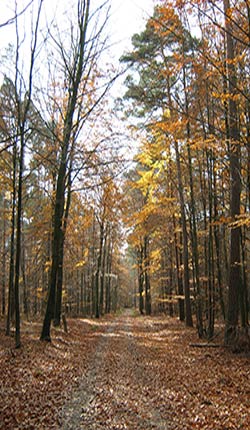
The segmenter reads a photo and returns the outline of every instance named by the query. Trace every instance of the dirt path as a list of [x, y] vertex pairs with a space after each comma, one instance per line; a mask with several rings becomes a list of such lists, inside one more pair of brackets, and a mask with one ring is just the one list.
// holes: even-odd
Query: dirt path
[[156, 429], [161, 430], [170, 429], [162, 415], [160, 409], [155, 405], [150, 393], [150, 379], [154, 376], [149, 374], [146, 346], [140, 345], [141, 329], [140, 325], [131, 315], [131, 311], [126, 314], [113, 321], [107, 331], [102, 336], [90, 367], [79, 388], [63, 411], [63, 417], [62, 428], [66, 430], [81, 429], [87, 430], [102, 429], [144, 429]]
[[[249, 400], [242, 383], [244, 378], [249, 378], [249, 360], [225, 354], [223, 349], [215, 350], [191, 349], [188, 343], [193, 340], [194, 332], [190, 330], [183, 331], [183, 324], [160, 318], [134, 318], [129, 312], [111, 321], [107, 329], [100, 334], [100, 338], [88, 369], [77, 391], [75, 391], [70, 402], [66, 404], [61, 414], [61, 428], [65, 430], [126, 430], [187, 430], [194, 429], [229, 430], [250, 429]], [[234, 375], [238, 364], [237, 359], [248, 365], [240, 373]]]
[[65, 333], [60, 329], [53, 329], [53, 343], [39, 342], [40, 324], [27, 322], [22, 325], [22, 336], [23, 346], [18, 351], [13, 348], [13, 339], [4, 335], [4, 325], [0, 323], [0, 430], [184, 430], [250, 430], [250, 358], [243, 355], [236, 355], [224, 348], [194, 348], [189, 345], [198, 341], [195, 329], [189, 329], [175, 318], [169, 318], [163, 315], [150, 317], [133, 316], [133, 312], [127, 312], [121, 316], [108, 315], [99, 320], [84, 318], [68, 320], [69, 332]]

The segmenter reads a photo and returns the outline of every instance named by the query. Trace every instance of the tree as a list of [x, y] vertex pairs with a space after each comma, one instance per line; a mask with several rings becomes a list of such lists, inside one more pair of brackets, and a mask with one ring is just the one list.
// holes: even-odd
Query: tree
[[[67, 188], [67, 179], [70, 173], [68, 169], [70, 165], [70, 161], [73, 153], [76, 137], [82, 125], [83, 118], [87, 116], [83, 111], [82, 100], [81, 95], [82, 89], [86, 89], [86, 83], [82, 87], [84, 74], [86, 72], [88, 77], [94, 65], [96, 58], [97, 44], [99, 36], [99, 28], [92, 37], [92, 44], [89, 39], [91, 33], [90, 28], [91, 15], [90, 8], [90, 0], [86, 2], [79, 0], [77, 7], [77, 31], [76, 40], [72, 42], [71, 58], [69, 58], [64, 46], [60, 42], [57, 44], [62, 56], [63, 63], [64, 61], [67, 97], [63, 122], [60, 159], [56, 183], [55, 205], [53, 221], [52, 250], [52, 263], [50, 276], [47, 306], [42, 329], [41, 336], [41, 340], [50, 340], [50, 327], [54, 314], [56, 299], [56, 288], [59, 271], [59, 265], [62, 265], [62, 252], [65, 233], [62, 228], [66, 227], [64, 219], [65, 213], [65, 192]], [[93, 104], [88, 110], [89, 113], [94, 107]], [[74, 122], [75, 118], [79, 118], [77, 122]]]
[[[12, 210], [12, 224], [11, 243], [10, 266], [9, 289], [9, 304], [7, 333], [9, 331], [10, 315], [12, 312], [12, 285], [14, 285], [15, 328], [15, 340], [17, 349], [21, 345], [20, 332], [20, 316], [19, 293], [21, 253], [22, 218], [23, 204], [23, 180], [25, 164], [25, 151], [28, 139], [29, 123], [29, 113], [31, 102], [33, 87], [33, 79], [38, 38], [40, 19], [43, 1], [41, 0], [32, 11], [33, 15], [30, 38], [30, 55], [29, 62], [26, 61], [26, 70], [22, 61], [23, 48], [23, 44], [26, 38], [22, 33], [21, 25], [19, 19], [26, 9], [19, 11], [17, 3], [15, 5], [15, 58], [14, 77], [12, 82], [10, 79], [5, 79], [5, 85], [9, 87], [12, 106], [12, 111], [14, 118], [12, 132], [12, 138], [9, 145], [13, 145], [13, 187]], [[7, 145], [4, 149], [8, 149]]]
[[[240, 214], [241, 179], [240, 176], [240, 135], [238, 121], [238, 110], [235, 96], [237, 85], [236, 71], [234, 65], [235, 58], [234, 49], [234, 44], [232, 34], [232, 22], [229, 18], [231, 9], [229, 0], [224, 0], [225, 27], [226, 37], [226, 56], [227, 78], [227, 83], [229, 99], [228, 106], [228, 132], [230, 148], [230, 187], [231, 191], [230, 210], [233, 222]], [[239, 304], [239, 299], [241, 290], [240, 255], [240, 226], [231, 228], [230, 261], [229, 283], [228, 300], [228, 305], [227, 320], [225, 332], [225, 339], [226, 343], [230, 343], [235, 340], [236, 334], [236, 329], [238, 324]]]
[[[249, 192], [241, 193], [241, 185], [245, 184], [244, 173], [247, 169], [242, 155], [247, 147], [247, 116], [245, 108], [249, 95], [246, 79], [248, 66], [245, 61], [248, 56], [246, 49], [248, 37], [248, 2], [230, 4], [221, 2], [202, 2], [193, 0], [184, 2], [174, 1], [164, 1], [156, 7], [152, 18], [148, 20], [145, 30], [132, 38], [133, 50], [121, 58], [137, 73], [128, 75], [126, 95], [128, 112], [137, 116], [143, 125], [143, 133], [148, 132], [148, 141], [152, 143], [152, 136], [157, 134], [165, 140], [165, 149], [170, 146], [170, 158], [175, 159], [176, 167], [171, 177], [173, 185], [178, 191], [179, 209], [182, 221], [183, 280], [193, 294], [197, 328], [200, 336], [205, 334], [211, 338], [214, 332], [214, 322], [219, 305], [221, 313], [225, 318], [226, 285], [229, 279], [228, 315], [226, 333], [230, 329], [228, 323], [234, 321], [231, 328], [235, 332], [237, 315], [240, 309], [242, 326], [246, 325], [249, 311], [246, 266], [247, 255], [246, 242], [246, 230], [241, 231], [241, 226], [248, 225], [248, 217], [245, 213], [245, 205], [240, 198]], [[159, 203], [159, 189], [153, 197]], [[193, 32], [195, 25], [200, 29], [195, 36]], [[157, 162], [161, 161], [162, 154], [157, 153]], [[232, 264], [228, 267], [228, 249]], [[138, 134], [141, 125], [138, 121]], [[178, 257], [176, 261], [180, 271]]]

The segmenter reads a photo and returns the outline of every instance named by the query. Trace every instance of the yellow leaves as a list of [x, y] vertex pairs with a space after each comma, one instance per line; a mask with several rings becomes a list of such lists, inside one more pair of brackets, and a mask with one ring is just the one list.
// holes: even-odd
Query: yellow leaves
[[152, 183], [154, 176], [154, 172], [151, 170], [147, 170], [149, 171], [138, 171], [140, 178], [135, 185], [135, 187], [140, 189], [144, 195], [148, 194], [149, 190], [148, 189]]
[[152, 159], [151, 154], [145, 151], [142, 151], [135, 157], [138, 162], [146, 166], [151, 166], [152, 164]]
[[245, 227], [249, 228], [250, 226], [250, 214], [242, 214], [237, 217], [237, 219], [231, 222], [230, 222], [229, 226], [232, 228], [238, 228]]
[[189, 140], [190, 149], [193, 151], [213, 151], [214, 155], [220, 156], [223, 158], [226, 154], [228, 149], [226, 144], [226, 140], [224, 139], [219, 139], [215, 136], [211, 134], [212, 135], [208, 135], [206, 139], [199, 136]]
[[47, 260], [44, 266], [44, 269], [45, 273], [48, 273], [50, 269], [52, 264], [52, 260], [48, 260], [48, 262]]
[[220, 100], [223, 105], [226, 102], [230, 101], [228, 100], [239, 101], [240, 99], [240, 95], [238, 94], [222, 93], [217, 92], [213, 91], [212, 94], [213, 97]]
[[85, 266], [87, 262], [87, 258], [89, 254], [89, 250], [90, 249], [86, 248], [83, 253], [83, 258], [76, 263], [75, 266], [76, 269], [81, 268]]

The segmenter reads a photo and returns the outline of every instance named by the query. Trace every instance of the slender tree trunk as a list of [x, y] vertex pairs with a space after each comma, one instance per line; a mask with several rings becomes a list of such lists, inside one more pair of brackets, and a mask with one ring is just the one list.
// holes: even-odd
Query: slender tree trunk
[[[183, 253], [184, 275], [184, 285], [185, 307], [185, 319], [186, 325], [192, 327], [193, 325], [192, 313], [190, 293], [189, 263], [188, 237], [187, 230], [187, 224], [186, 220], [185, 207], [182, 176], [179, 148], [178, 140], [174, 139], [174, 147], [176, 159], [177, 174], [178, 188], [179, 197], [180, 201], [181, 219], [182, 232], [183, 246]], [[167, 88], [169, 103], [170, 113], [174, 118], [175, 112], [172, 106], [172, 102], [170, 88], [170, 83], [168, 79]]]
[[198, 240], [197, 237], [196, 214], [195, 199], [194, 195], [193, 174], [192, 159], [190, 146], [189, 142], [191, 137], [190, 121], [188, 95], [186, 80], [186, 70], [184, 52], [184, 45], [183, 48], [183, 85], [185, 100], [185, 106], [186, 124], [187, 142], [188, 164], [189, 179], [190, 191], [190, 200], [191, 220], [190, 224], [191, 228], [192, 260], [193, 260], [194, 275], [193, 279], [194, 283], [194, 289], [196, 293], [196, 303], [197, 325], [198, 332], [199, 338], [203, 336], [202, 304], [201, 291], [200, 287], [199, 264]]
[[6, 335], [9, 336], [11, 328], [11, 321], [13, 321], [14, 315], [14, 281], [15, 265], [14, 261], [15, 253], [15, 223], [16, 201], [16, 175], [17, 153], [17, 144], [18, 143], [14, 142], [13, 155], [13, 167], [12, 190], [12, 198], [11, 221], [11, 226], [10, 249], [9, 273], [8, 294], [8, 307], [6, 325]]
[[102, 251], [101, 266], [100, 271], [101, 275], [100, 280], [100, 314], [103, 315], [104, 309], [104, 292], [105, 274], [105, 267], [106, 257], [107, 239], [107, 231], [104, 233], [103, 231], [103, 242]]
[[3, 228], [2, 247], [3, 252], [2, 263], [2, 296], [1, 307], [2, 315], [5, 315], [6, 311], [6, 251], [7, 253], [6, 244], [6, 200], [4, 195], [3, 200]]
[[60, 252], [62, 228], [62, 221], [64, 206], [65, 174], [66, 176], [66, 159], [65, 148], [62, 154], [58, 177], [56, 192], [56, 196], [54, 218], [54, 225], [52, 243], [52, 265], [50, 275], [48, 296], [45, 317], [44, 316], [43, 326], [40, 339], [50, 341], [50, 330], [51, 322], [54, 317], [55, 308], [56, 292], [56, 288], [58, 269], [59, 264], [60, 260], [59, 258]]
[[22, 249], [21, 266], [22, 276], [23, 294], [23, 308], [24, 314], [28, 320], [29, 317], [29, 297], [27, 284], [26, 279], [26, 273], [25, 254], [25, 245], [23, 240], [22, 243]]
[[24, 125], [20, 129], [20, 149], [19, 172], [18, 187], [17, 196], [18, 202], [17, 207], [16, 230], [16, 249], [15, 272], [14, 290], [15, 304], [15, 343], [17, 349], [21, 346], [20, 329], [20, 314], [19, 291], [20, 270], [21, 256], [21, 250], [22, 216], [22, 206], [23, 184], [24, 156], [25, 147], [24, 136]]
[[[224, 0], [225, 27], [226, 35], [227, 61], [228, 92], [229, 96], [228, 108], [230, 147], [230, 158], [231, 196], [230, 209], [232, 220], [235, 220], [240, 213], [240, 198], [241, 192], [240, 169], [240, 138], [238, 120], [237, 106], [234, 95], [237, 82], [236, 77], [236, 73], [234, 63], [235, 58], [234, 51], [234, 43], [232, 33], [231, 21], [228, 17], [230, 16], [230, 0]], [[241, 289], [240, 260], [240, 227], [233, 227], [231, 231], [230, 258], [229, 288], [228, 293], [228, 303], [227, 318], [225, 330], [225, 342], [228, 344], [234, 342], [236, 335], [236, 331], [238, 323], [239, 305], [239, 296]]]
[[141, 245], [138, 249], [137, 254], [138, 274], [138, 279], [139, 299], [139, 310], [141, 315], [145, 314], [144, 313], [144, 302], [143, 293], [144, 287], [143, 289], [144, 284], [144, 280], [143, 263], [143, 248]]
[[110, 311], [111, 305], [110, 300], [111, 302], [110, 282], [110, 278], [112, 262], [111, 248], [112, 250], [111, 243], [111, 230], [110, 225], [108, 225], [107, 236], [107, 250], [106, 267], [107, 277], [105, 277], [105, 313], [109, 313]]
[[46, 311], [45, 315], [40, 339], [51, 341], [50, 332], [51, 322], [54, 316], [56, 295], [56, 288], [58, 272], [58, 267], [60, 263], [59, 255], [61, 246], [63, 242], [61, 238], [61, 230], [63, 227], [64, 205], [65, 201], [66, 181], [68, 164], [70, 153], [70, 145], [73, 144], [72, 139], [74, 140], [73, 125], [74, 116], [77, 105], [80, 85], [84, 68], [84, 59], [86, 44], [86, 36], [89, 19], [90, 0], [78, 3], [78, 22], [79, 30], [78, 51], [73, 59], [74, 65], [74, 74], [68, 77], [72, 86], [69, 90], [68, 95], [68, 99], [64, 124], [61, 154], [57, 180], [55, 204], [54, 217], [54, 224], [52, 244], [52, 264]]
[[103, 253], [103, 249], [104, 229], [104, 225], [101, 221], [100, 228], [99, 247], [99, 251], [97, 261], [97, 268], [95, 276], [95, 317], [98, 318], [100, 317], [100, 282], [101, 268]]
[[[222, 282], [222, 271], [221, 267], [222, 263], [222, 256], [220, 240], [219, 228], [216, 224], [213, 229], [215, 247], [216, 261], [217, 274], [218, 290], [219, 299], [221, 311], [223, 318], [224, 322], [226, 317], [224, 300]], [[218, 194], [217, 186], [216, 171], [215, 166], [214, 164], [213, 178], [213, 182], [214, 194], [213, 198], [214, 212], [214, 221], [218, 220], [218, 211], [217, 192]]]
[[[178, 294], [179, 296], [183, 296], [184, 292], [183, 286], [183, 282], [180, 268], [181, 264], [181, 257], [180, 253], [181, 253], [180, 247], [180, 243], [178, 241], [178, 236], [176, 230], [176, 225], [175, 216], [173, 216], [174, 233], [175, 247], [175, 256], [176, 266], [177, 276]], [[179, 317], [180, 321], [185, 321], [185, 311], [184, 302], [183, 298], [178, 298], [179, 310]]]
[[245, 245], [246, 237], [246, 230], [244, 227], [244, 229], [241, 233], [241, 243], [242, 265], [242, 279], [240, 297], [240, 305], [241, 323], [242, 327], [247, 327], [249, 324], [248, 316], [249, 310], [249, 303], [247, 283], [247, 274], [246, 267], [247, 263], [246, 258], [246, 243]]
[[64, 251], [64, 245], [68, 219], [71, 201], [71, 189], [72, 183], [71, 179], [72, 161], [72, 157], [69, 171], [68, 180], [68, 187], [66, 205], [62, 224], [63, 224], [59, 234], [60, 235], [58, 247], [59, 248], [58, 257], [57, 279], [56, 288], [55, 310], [54, 317], [54, 326], [60, 326], [62, 309], [62, 301], [63, 279], [63, 273]]
[[192, 327], [193, 325], [192, 315], [190, 294], [189, 271], [189, 258], [188, 243], [188, 239], [186, 221], [185, 208], [183, 190], [183, 186], [181, 172], [180, 156], [179, 151], [178, 143], [175, 139], [175, 150], [177, 167], [178, 185], [179, 196], [180, 200], [181, 214], [182, 227], [183, 243], [183, 251], [184, 273], [184, 284], [185, 306], [185, 313], [186, 325]]
[[150, 283], [150, 269], [149, 250], [149, 240], [148, 236], [144, 236], [144, 268], [145, 288], [145, 309], [146, 315], [151, 315], [151, 293], [150, 288], [151, 290]]

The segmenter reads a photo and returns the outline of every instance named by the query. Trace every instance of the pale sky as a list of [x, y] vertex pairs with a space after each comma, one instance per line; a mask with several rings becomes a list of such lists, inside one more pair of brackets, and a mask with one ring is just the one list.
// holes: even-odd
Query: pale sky
[[152, 16], [154, 5], [154, 0], [111, 0], [112, 7], [111, 22], [111, 28], [115, 39], [121, 40], [123, 45], [124, 45], [125, 49], [130, 47], [130, 40], [133, 34], [142, 31], [145, 27], [146, 22], [150, 16]]
[[[155, 0], [110, 0], [111, 8], [111, 16], [109, 24], [109, 29], [114, 41], [121, 41], [125, 49], [131, 46], [129, 42], [134, 33], [142, 31], [148, 18], [152, 15]], [[1, 0], [1, 11], [0, 24], [2, 23], [13, 15], [15, 0]], [[69, 3], [68, 0], [44, 0], [44, 6], [46, 10], [46, 14], [56, 9], [65, 9]], [[6, 42], [11, 33], [15, 29], [9, 27], [0, 28], [0, 47], [6, 45]], [[19, 0], [18, 3], [25, 5], [29, 3], [29, 0]], [[102, 0], [94, 0], [97, 4], [101, 4]], [[77, 0], [74, 1], [77, 5]]]
[[[109, 41], [111, 47], [108, 53], [108, 57], [107, 62], [110, 62], [117, 66], [120, 57], [127, 51], [131, 50], [131, 38], [134, 34], [142, 31], [145, 27], [147, 21], [152, 14], [156, 0], [109, 0], [111, 7], [110, 18], [106, 27], [106, 31], [110, 38]], [[68, 17], [72, 10], [72, 6], [77, 5], [77, 0], [44, 0], [44, 10], [49, 22], [54, 16], [63, 31], [63, 21], [60, 17]], [[0, 25], [8, 19], [14, 16], [15, 4], [15, 0], [0, 0], [1, 4], [1, 8]], [[15, 27], [13, 25], [0, 28], [0, 49], [6, 47], [8, 43], [15, 40]], [[31, 12], [30, 7], [28, 11], [25, 15], [25, 26], [20, 32], [25, 38], [29, 33], [30, 26], [29, 17]], [[30, 0], [18, 0], [18, 5], [20, 9], [25, 5], [29, 4]], [[102, 4], [105, 0], [93, 0], [93, 4], [98, 6]], [[4, 71], [0, 69], [0, 82]], [[37, 4], [35, 0], [34, 5]]]

